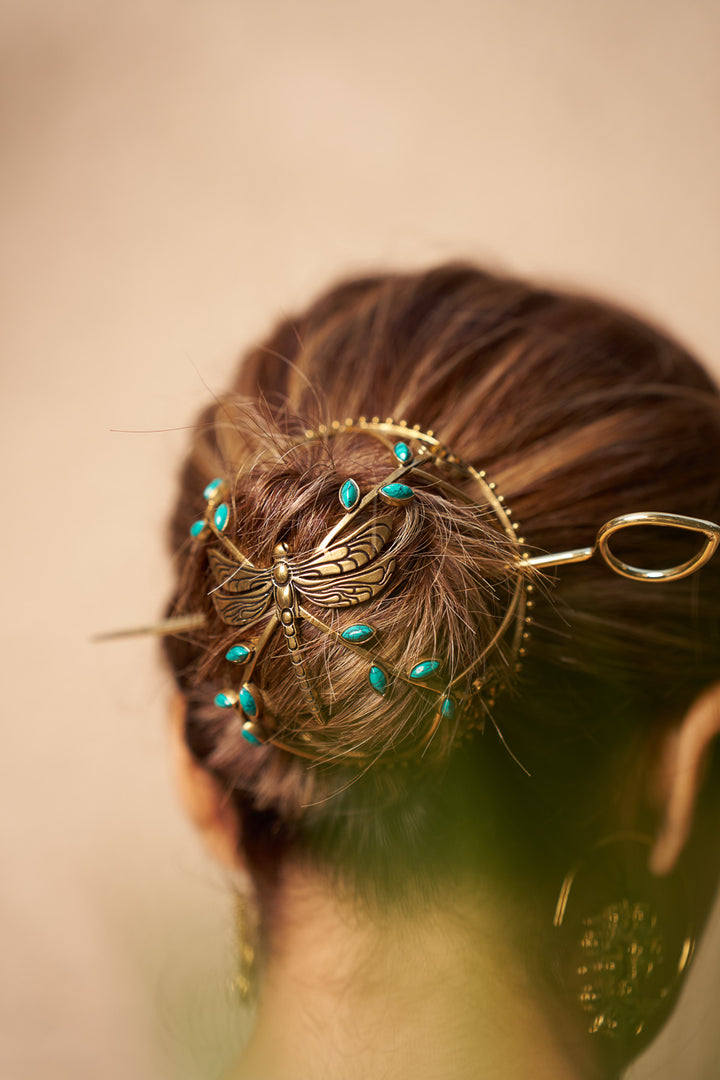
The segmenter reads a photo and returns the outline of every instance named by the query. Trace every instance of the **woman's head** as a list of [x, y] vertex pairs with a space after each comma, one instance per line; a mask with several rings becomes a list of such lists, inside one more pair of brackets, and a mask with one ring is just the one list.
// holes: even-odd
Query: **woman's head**
[[[319, 627], [303, 622], [301, 632], [309, 679], [324, 707], [324, 760], [246, 743], [236, 712], [214, 705], [214, 697], [237, 677], [224, 656], [239, 634], [219, 617], [210, 593], [224, 578], [208, 557], [209, 540], [190, 541], [189, 528], [204, 510], [203, 489], [215, 476], [225, 479], [231, 511], [225, 535], [256, 567], [269, 568], [279, 540], [295, 553], [312, 554], [343, 515], [337, 492], [349, 476], [366, 492], [393, 472], [387, 449], [359, 436], [303, 441], [301, 432], [348, 418], [388, 416], [431, 431], [453, 453], [496, 482], [530, 553], [590, 546], [601, 524], [619, 515], [649, 509], [718, 520], [719, 506], [720, 405], [712, 380], [680, 346], [626, 313], [602, 304], [458, 265], [423, 273], [380, 276], [342, 283], [278, 329], [245, 359], [228, 394], [199, 418], [172, 522], [172, 546], [179, 564], [173, 614], [203, 612], [207, 621], [202, 632], [168, 640], [167, 654], [188, 705], [185, 735], [193, 755], [232, 796], [250, 865], [268, 883], [285, 857], [305, 859], [351, 883], [362, 896], [432, 891], [438, 880], [499, 874], [509, 880], [555, 881], [559, 868], [605, 832], [638, 824], [641, 811], [621, 777], [650, 756], [653, 744], [717, 675], [718, 569], [711, 564], [699, 574], [667, 585], [628, 581], [596, 560], [550, 572], [536, 583], [521, 659], [505, 639], [481, 670], [503, 685], [494, 702], [486, 685], [477, 705], [445, 718], [420, 754], [400, 754], [430, 722], [435, 704], [407, 689], [379, 698], [357, 675], [362, 662]], [[473, 502], [443, 495], [432, 483], [418, 481], [414, 508], [387, 510], [388, 548], [395, 562], [389, 586], [353, 610], [352, 621], [375, 626], [390, 664], [437, 655], [453, 673], [464, 670], [491, 637], [512, 595], [512, 543], [470, 477], [456, 483]], [[267, 710], [296, 743], [313, 719], [281, 631], [266, 646], [253, 674]], [[657, 530], [626, 542], [628, 561], [672, 565], [686, 558], [687, 537]], [[275, 609], [270, 605], [247, 631], [255, 642]], [[359, 520], [375, 520], [386, 511], [372, 506]], [[365, 747], [360, 765], [350, 750]]]

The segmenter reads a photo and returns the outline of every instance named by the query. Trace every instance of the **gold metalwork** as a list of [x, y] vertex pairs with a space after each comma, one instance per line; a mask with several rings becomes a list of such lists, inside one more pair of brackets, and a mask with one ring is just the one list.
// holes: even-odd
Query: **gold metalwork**
[[244, 1004], [251, 1004], [256, 994], [256, 977], [257, 951], [255, 943], [258, 937], [258, 915], [250, 900], [241, 894], [237, 894], [235, 905], [235, 920], [237, 969], [231, 980], [231, 989]]
[[[600, 556], [613, 572], [630, 579], [652, 582], [679, 580], [704, 566], [720, 545], [720, 525], [687, 516], [647, 511], [622, 515], [602, 525], [591, 547], [532, 556], [509, 507], [485, 472], [456, 458], [432, 433], [400, 420], [359, 417], [320, 426], [291, 443], [294, 448], [348, 434], [367, 434], [384, 445], [398, 467], [353, 503], [339, 519], [309, 556], [295, 555], [287, 544], [277, 543], [269, 566], [256, 567], [216, 522], [218, 508], [227, 521], [228, 482], [212, 482], [206, 490], [207, 509], [195, 542], [217, 541], [206, 552], [215, 584], [211, 594], [217, 614], [225, 624], [247, 630], [263, 618], [267, 619], [259, 637], [248, 642], [249, 656], [238, 664], [240, 685], [249, 683], [259, 658], [275, 633], [282, 630], [305, 705], [320, 728], [326, 720], [303, 654], [300, 628], [304, 620], [387, 674], [389, 680], [402, 682], [438, 697], [438, 707], [426, 736], [417, 749], [427, 744], [443, 718], [443, 703], [454, 694], [467, 699], [468, 689], [488, 710], [496, 688], [478, 678], [477, 671], [492, 651], [506, 641], [511, 665], [518, 669], [526, 653], [533, 577], [543, 570]], [[306, 603], [329, 611], [353, 607], [376, 598], [389, 583], [396, 568], [396, 550], [414, 521], [412, 499], [380, 509], [381, 488], [404, 481], [408, 474], [421, 478], [459, 503], [489, 506], [515, 554], [508, 564], [508, 573], [513, 576], [507, 606], [494, 634], [464, 670], [453, 674], [444, 684], [414, 680], [376, 653], [377, 644], [371, 637], [361, 642], [349, 641], [324, 618], [307, 610]], [[680, 529], [703, 537], [698, 554], [680, 564], [662, 569], [649, 569], [624, 563], [611, 549], [611, 540], [624, 530], [640, 526]], [[149, 626], [98, 635], [97, 641], [140, 634], [181, 634], [202, 628], [207, 618], [201, 613], [174, 617]], [[267, 741], [308, 759], [318, 758], [319, 748], [307, 731], [296, 735], [297, 742], [281, 741], [272, 729], [272, 717], [265, 717], [262, 727]], [[375, 515], [357, 526], [356, 516], [369, 508]], [[469, 479], [475, 483], [473, 495], [456, 484]], [[398, 513], [404, 515], [394, 542], [391, 538]], [[362, 750], [345, 755], [363, 760]], [[260, 732], [256, 717], [251, 717], [254, 732]], [[241, 712], [235, 694], [227, 696]], [[405, 445], [396, 453], [398, 439]]]
[[[686, 908], [686, 931], [674, 945], [675, 960], [671, 955], [666, 932], [655, 903], [640, 895], [626, 895], [602, 903], [600, 910], [570, 922], [570, 970], [566, 977], [589, 1021], [588, 1033], [615, 1039], [631, 1039], [639, 1035], [657, 1012], [670, 998], [691, 960], [694, 949], [692, 917], [683, 886], [681, 891]], [[587, 863], [578, 863], [566, 875], [557, 901], [553, 924], [558, 929], [565, 927], [570, 898], [577, 877], [586, 867]], [[593, 851], [594, 858], [616, 845], [649, 849], [653, 840], [643, 834], [625, 833], [604, 839]], [[669, 883], [654, 879], [645, 871], [645, 882], [635, 885], [635, 890], [670, 888]], [[598, 885], [594, 882], [588, 902], [597, 903]], [[633, 882], [625, 882], [630, 892]]]
[[[595, 542], [591, 547], [556, 553], [524, 558], [522, 565], [542, 569], [565, 564], [587, 561], [597, 553], [614, 572], [627, 578], [648, 581], [672, 581], [681, 579], [697, 571], [709, 561], [720, 543], [720, 526], [711, 522], [682, 515], [647, 511], [621, 515], [604, 524], [598, 531]], [[664, 528], [670, 527], [704, 536], [703, 545], [696, 555], [681, 564], [663, 569], [648, 569], [627, 564], [614, 555], [609, 545], [611, 537], [624, 530], [643, 525]]]
[[[303, 657], [300, 627], [305, 620], [366, 661], [369, 669], [379, 666], [391, 682], [401, 682], [437, 697], [437, 705], [428, 732], [415, 752], [428, 742], [445, 715], [451, 715], [447, 701], [460, 686], [465, 697], [473, 672], [512, 629], [510, 653], [517, 657], [524, 630], [528, 574], [515, 574], [510, 601], [496, 631], [467, 668], [446, 681], [413, 679], [377, 654], [371, 637], [358, 644], [342, 637], [342, 631], [307, 610], [305, 600], [321, 610], [347, 608], [373, 600], [388, 584], [396, 567], [395, 552], [415, 522], [411, 499], [402, 499], [397, 506], [377, 512], [376, 507], [383, 490], [412, 473], [457, 500], [470, 505], [489, 504], [520, 559], [521, 543], [503, 500], [485, 474], [458, 460], [430, 433], [395, 421], [359, 418], [307, 431], [294, 447], [351, 433], [363, 433], [383, 443], [398, 462], [393, 446], [399, 439], [414, 448], [386, 478], [357, 499], [308, 557], [295, 556], [284, 542], [275, 546], [271, 566], [257, 568], [215, 522], [215, 511], [227, 493], [222, 485], [209, 493], [203, 537], [212, 532], [220, 545], [208, 549], [208, 559], [215, 584], [211, 594], [218, 615], [226, 623], [246, 630], [269, 613], [261, 637], [252, 643], [253, 652], [241, 669], [240, 679], [247, 684], [265, 646], [278, 629], [282, 629], [306, 707], [321, 729], [325, 721], [322, 705], [313, 688], [312, 676]], [[328, 748], [304, 731], [291, 741], [275, 732], [270, 716], [263, 725], [265, 741], [310, 760], [323, 756]], [[475, 480], [480, 495], [475, 498], [452, 483], [455, 477]], [[376, 515], [357, 526], [357, 515], [369, 507]], [[390, 541], [398, 512], [404, 515], [394, 543]], [[366, 756], [360, 748], [343, 756], [362, 760]], [[428, 472], [429, 465], [446, 473], [445, 477]]]
[[202, 613], [174, 616], [151, 624], [99, 633], [94, 635], [92, 641], [101, 642], [136, 636], [163, 636], [178, 635], [202, 628], [206, 622], [206, 616]]
[[303, 617], [299, 597], [328, 608], [350, 607], [373, 599], [387, 584], [396, 564], [392, 552], [382, 553], [391, 535], [392, 517], [382, 516], [361, 524], [343, 540], [338, 540], [331, 547], [321, 546], [309, 558], [293, 559], [286, 544], [280, 542], [274, 549], [272, 567], [256, 568], [247, 559], [239, 566], [234, 558], [216, 549], [208, 551], [208, 558], [216, 584], [212, 592], [213, 601], [220, 618], [227, 624], [244, 628], [256, 623], [274, 599], [273, 629], [280, 625], [306, 705], [316, 719], [322, 720], [321, 709], [312, 691], [310, 674], [302, 658], [299, 620]]

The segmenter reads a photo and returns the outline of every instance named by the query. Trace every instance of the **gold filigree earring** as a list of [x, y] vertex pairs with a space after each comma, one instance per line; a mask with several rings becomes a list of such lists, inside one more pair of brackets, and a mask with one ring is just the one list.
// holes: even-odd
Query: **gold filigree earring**
[[574, 998], [587, 1017], [589, 1033], [594, 1036], [627, 1043], [661, 1019], [666, 1007], [671, 1003], [688, 968], [694, 949], [692, 910], [683, 879], [677, 874], [662, 879], [652, 875], [646, 866], [652, 838], [637, 833], [624, 833], [606, 838], [595, 847], [587, 860], [574, 865], [563, 881], [553, 921], [562, 938], [560, 979], [565, 990]]
[[244, 1005], [252, 1005], [255, 999], [257, 990], [257, 953], [258, 925], [257, 914], [252, 903], [245, 895], [238, 892], [235, 903], [236, 970], [231, 979], [231, 989]]

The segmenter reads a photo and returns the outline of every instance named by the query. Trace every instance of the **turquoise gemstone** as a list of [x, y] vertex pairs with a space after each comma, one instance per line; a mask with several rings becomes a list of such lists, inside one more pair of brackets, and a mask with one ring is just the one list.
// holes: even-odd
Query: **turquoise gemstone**
[[447, 696], [442, 700], [441, 711], [442, 717], [446, 719], [454, 719], [456, 708], [454, 700], [451, 697]]
[[241, 708], [246, 715], [253, 717], [257, 715], [258, 710], [256, 701], [251, 691], [245, 686], [243, 686], [240, 691], [239, 698]]
[[413, 489], [404, 484], [395, 482], [386, 485], [380, 489], [380, 494], [390, 501], [396, 503], [402, 503], [407, 502], [412, 499], [414, 494]]
[[412, 461], [413, 455], [409, 446], [405, 442], [399, 441], [393, 448], [393, 452], [397, 460], [402, 464], [407, 464]]
[[243, 663], [247, 661], [251, 654], [251, 650], [245, 646], [241, 645], [236, 645], [228, 650], [225, 655], [225, 659], [233, 663]]
[[214, 703], [221, 708], [232, 708], [236, 702], [235, 696], [230, 693], [223, 691], [217, 693], [214, 699]]
[[362, 643], [372, 638], [375, 632], [374, 629], [366, 624], [355, 624], [342, 631], [341, 638], [352, 643]]
[[420, 680], [427, 679], [436, 673], [440, 666], [440, 661], [434, 659], [430, 659], [417, 664], [410, 670], [409, 675], [410, 679]]
[[246, 723], [243, 727], [241, 733], [244, 739], [253, 745], [262, 745], [261, 741], [253, 732], [249, 724]]
[[227, 503], [222, 503], [217, 508], [214, 515], [214, 522], [216, 527], [219, 531], [223, 531], [227, 526], [229, 519], [229, 508]]
[[198, 519], [191, 525], [190, 530], [190, 535], [194, 538], [196, 538], [202, 533], [206, 526], [206, 523], [204, 519]]
[[370, 669], [368, 677], [370, 685], [376, 693], [382, 696], [387, 692], [387, 677], [384, 671], [378, 665], [373, 665]]
[[203, 492], [204, 499], [209, 500], [216, 493], [223, 483], [223, 478], [215, 478], [206, 486]]
[[357, 483], [352, 479], [347, 479], [343, 484], [340, 490], [339, 495], [340, 500], [344, 508], [349, 511], [356, 505], [360, 497], [360, 492]]

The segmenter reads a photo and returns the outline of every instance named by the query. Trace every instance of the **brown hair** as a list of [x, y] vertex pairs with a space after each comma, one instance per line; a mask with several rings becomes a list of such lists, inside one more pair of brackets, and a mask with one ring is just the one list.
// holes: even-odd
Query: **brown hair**
[[[530, 775], [522, 771], [490, 729], [458, 746], [451, 724], [434, 740], [431, 754], [403, 769], [347, 767], [342, 753], [356, 738], [368, 741], [378, 756], [421, 728], [427, 717], [410, 699], [358, 700], [355, 668], [324, 635], [309, 633], [312, 667], [352, 709], [331, 711], [329, 734], [337, 739], [338, 761], [311, 765], [269, 745], [252, 749], [240, 736], [240, 726], [212, 701], [229, 680], [224, 652], [237, 639], [213, 612], [205, 548], [188, 542], [189, 527], [203, 510], [202, 489], [216, 475], [232, 483], [232, 537], [246, 555], [267, 566], [275, 542], [291, 532], [298, 550], [311, 551], [337, 519], [337, 490], [348, 474], [368, 484], [379, 483], [388, 466], [351, 443], [277, 454], [301, 428], [362, 415], [395, 416], [431, 429], [458, 455], [494, 478], [534, 549], [557, 551], [591, 544], [600, 525], [617, 515], [642, 510], [666, 511], [716, 520], [720, 507], [720, 405], [714, 384], [686, 350], [631, 315], [602, 303], [499, 277], [462, 264], [421, 273], [380, 275], [342, 283], [319, 298], [306, 312], [281, 322], [272, 335], [246, 357], [228, 394], [201, 415], [182, 474], [170, 535], [179, 573], [172, 613], [204, 611], [208, 630], [167, 641], [166, 654], [188, 702], [187, 739], [193, 753], [231, 793], [243, 825], [243, 843], [259, 871], [266, 872], [290, 849], [381, 890], [399, 879], [418, 882], [463, 863], [482, 868], [497, 855], [497, 833], [550, 868], [597, 831], [594, 816], [616, 812], [606, 788], [610, 768], [654, 727], [670, 720], [717, 674], [718, 573], [713, 564], [691, 578], [663, 585], [627, 581], [597, 561], [562, 568], [537, 592], [526, 662], [493, 707], [496, 727]], [[362, 612], [385, 632], [396, 657], [440, 651], [460, 667], [487, 636], [504, 603], [507, 555], [471, 514], [448, 513], [431, 491], [420, 493], [417, 529], [402, 541], [392, 588]], [[280, 641], [258, 667], [255, 677], [273, 712], [290, 728], [302, 727], [307, 717], [285, 648]], [[645, 558], [678, 563], [680, 537], [634, 537]]]

